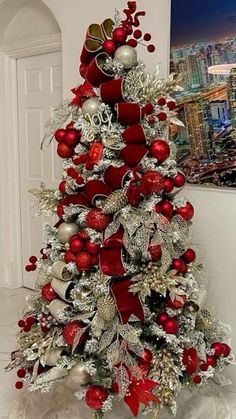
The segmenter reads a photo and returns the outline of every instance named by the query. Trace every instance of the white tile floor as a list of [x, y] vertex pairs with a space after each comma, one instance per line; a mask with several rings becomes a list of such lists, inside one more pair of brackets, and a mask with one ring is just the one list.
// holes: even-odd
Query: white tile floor
[[[25, 302], [25, 297], [30, 291], [22, 288], [14, 290], [2, 288], [0, 290], [0, 419], [60, 419], [89, 419], [92, 417], [91, 413], [77, 404], [74, 409], [62, 409], [61, 413], [50, 412], [55, 400], [51, 394], [35, 394], [30, 396], [32, 400], [30, 401], [28, 411], [24, 408], [20, 414], [19, 410], [14, 416], [9, 416], [9, 411], [15, 399], [22, 393], [22, 404], [26, 405], [26, 401], [24, 393], [18, 392], [14, 389], [14, 384], [16, 380], [16, 376], [15, 372], [5, 373], [4, 368], [8, 362], [10, 352], [15, 348], [17, 325], [17, 321], [21, 316], [21, 312]], [[198, 413], [193, 415], [189, 413], [185, 414], [181, 413], [177, 415], [177, 419], [236, 419], [236, 367], [230, 367], [232, 370], [225, 374], [233, 377], [233, 384], [223, 388], [223, 400], [229, 407], [230, 414], [221, 414], [212, 408], [212, 397], [199, 398], [197, 395], [188, 402], [189, 410], [195, 403]], [[107, 419], [130, 419], [131, 417], [127, 410], [118, 408], [116, 412], [107, 415]], [[60, 387], [54, 393], [58, 396], [65, 393], [65, 389]], [[41, 405], [47, 406], [45, 410], [41, 413]], [[180, 404], [183, 402], [182, 395], [179, 399]], [[30, 405], [34, 406], [30, 413]], [[36, 405], [40, 406], [36, 411], [35, 410]], [[201, 405], [201, 413], [199, 410], [199, 405]], [[161, 415], [160, 419], [165, 417]]]

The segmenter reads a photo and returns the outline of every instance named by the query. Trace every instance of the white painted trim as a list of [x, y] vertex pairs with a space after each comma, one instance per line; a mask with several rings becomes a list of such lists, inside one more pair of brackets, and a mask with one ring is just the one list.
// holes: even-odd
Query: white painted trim
[[0, 49], [3, 53], [12, 58], [22, 58], [42, 54], [56, 52], [61, 50], [61, 33], [56, 33], [58, 34], [47, 35], [25, 40], [22, 40], [7, 44], [1, 44]]

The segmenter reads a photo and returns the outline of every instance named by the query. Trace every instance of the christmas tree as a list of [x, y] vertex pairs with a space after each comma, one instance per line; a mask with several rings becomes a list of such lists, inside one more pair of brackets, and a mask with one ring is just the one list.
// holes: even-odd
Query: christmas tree
[[129, 2], [123, 18], [116, 10], [113, 20], [109, 18], [100, 24], [90, 24], [81, 55], [80, 74], [86, 81], [73, 89], [73, 99], [63, 101], [55, 110], [53, 118], [48, 122], [43, 145], [52, 140], [58, 142], [57, 153], [63, 160], [63, 175], [57, 191], [51, 190], [42, 185], [40, 190], [33, 190], [40, 213], [58, 213], [59, 220], [55, 226], [45, 225], [44, 232], [45, 245], [39, 258], [31, 256], [26, 271], [38, 269], [36, 289], [28, 298], [22, 318], [19, 322], [18, 349], [14, 351], [8, 369], [17, 368], [16, 388], [21, 389], [26, 381], [30, 390], [49, 390], [54, 383], [61, 380], [74, 389], [75, 397], [85, 402], [94, 412], [96, 419], [112, 408], [113, 401], [122, 400], [128, 405], [133, 415], [151, 410], [158, 413], [161, 406], [176, 414], [176, 394], [184, 386], [191, 388], [202, 386], [231, 361], [230, 348], [225, 341], [229, 337], [226, 329], [204, 303], [206, 289], [200, 254], [190, 243], [189, 229], [194, 212], [192, 204], [177, 195], [185, 184], [185, 175], [178, 170], [175, 159], [176, 151], [169, 134], [171, 124], [181, 124], [175, 112], [174, 93], [180, 89], [178, 80], [173, 74], [166, 80], [158, 79], [158, 69], [152, 74], [146, 73], [143, 63], [138, 61], [136, 47], [142, 43], [151, 54], [155, 49], [149, 33], [143, 34], [139, 28], [140, 18], [145, 12], [137, 10], [136, 2]]

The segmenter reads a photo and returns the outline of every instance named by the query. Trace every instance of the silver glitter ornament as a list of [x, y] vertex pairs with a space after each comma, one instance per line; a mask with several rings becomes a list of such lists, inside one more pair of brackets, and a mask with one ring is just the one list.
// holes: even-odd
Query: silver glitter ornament
[[60, 242], [64, 244], [67, 243], [72, 236], [77, 234], [79, 232], [79, 228], [77, 224], [73, 223], [69, 223], [63, 222], [59, 227], [57, 233], [57, 237]]
[[86, 117], [86, 115], [91, 116], [98, 113], [99, 108], [101, 104], [101, 101], [96, 97], [92, 97], [88, 99], [83, 103], [82, 108], [83, 115]]
[[124, 69], [131, 69], [137, 62], [137, 53], [135, 49], [128, 45], [122, 45], [124, 46], [120, 46], [116, 51], [114, 55], [114, 59], [120, 63], [121, 64], [122, 64]]

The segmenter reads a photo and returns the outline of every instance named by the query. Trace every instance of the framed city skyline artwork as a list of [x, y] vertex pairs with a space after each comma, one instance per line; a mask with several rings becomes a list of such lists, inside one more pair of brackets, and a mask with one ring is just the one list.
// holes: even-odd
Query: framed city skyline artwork
[[185, 127], [173, 127], [171, 134], [177, 147], [177, 157], [179, 165], [186, 175], [189, 183], [230, 187], [236, 188], [236, 0], [197, 0], [172, 0], [171, 27], [170, 73], [181, 74], [181, 84], [184, 90], [175, 94], [179, 119], [184, 123]]

